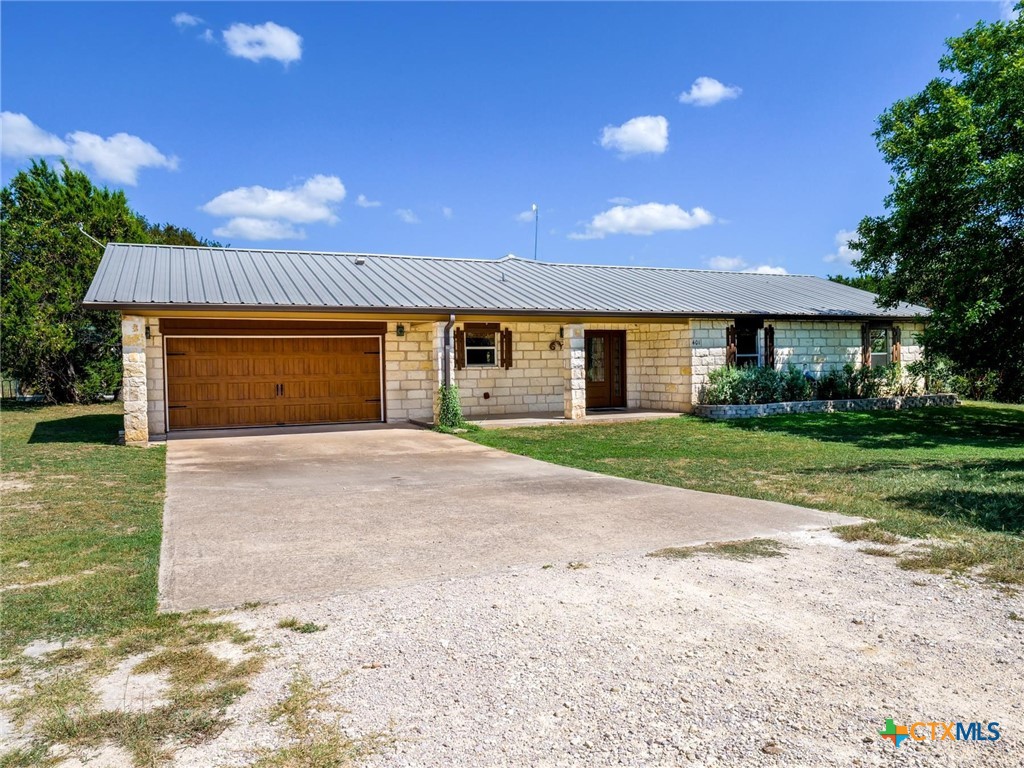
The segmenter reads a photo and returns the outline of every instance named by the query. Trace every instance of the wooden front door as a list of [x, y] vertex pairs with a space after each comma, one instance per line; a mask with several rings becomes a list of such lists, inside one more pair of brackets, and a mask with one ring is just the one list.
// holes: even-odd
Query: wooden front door
[[167, 337], [165, 341], [168, 420], [169, 429], [282, 425], [381, 420], [381, 337]]
[[615, 331], [585, 330], [586, 398], [587, 409], [625, 407], [626, 403], [625, 356], [625, 331]]

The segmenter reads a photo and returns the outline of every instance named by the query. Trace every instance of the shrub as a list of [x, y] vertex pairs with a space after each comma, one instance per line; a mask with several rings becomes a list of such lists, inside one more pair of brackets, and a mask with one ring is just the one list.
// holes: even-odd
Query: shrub
[[439, 387], [439, 405], [438, 426], [443, 428], [452, 429], [458, 428], [465, 422], [462, 414], [458, 387], [454, 385], [443, 386]]
[[727, 366], [711, 371], [700, 392], [699, 403], [715, 405], [739, 405], [814, 400], [829, 400], [903, 396], [911, 395], [921, 391], [913, 369], [908, 368], [909, 378], [899, 364], [883, 367], [856, 367], [848, 363], [841, 368], [825, 371], [817, 380], [790, 363], [782, 372], [771, 368], [737, 367]]
[[786, 368], [781, 374], [781, 401], [800, 401], [814, 399], [815, 389], [814, 379], [792, 364], [787, 364]]

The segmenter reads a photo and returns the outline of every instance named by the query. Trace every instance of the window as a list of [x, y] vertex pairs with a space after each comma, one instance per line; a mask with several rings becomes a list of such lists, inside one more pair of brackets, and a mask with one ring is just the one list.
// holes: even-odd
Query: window
[[736, 367], [758, 367], [760, 363], [759, 342], [760, 330], [764, 321], [738, 320], [736, 324]]
[[467, 324], [465, 328], [465, 361], [467, 367], [492, 367], [497, 366], [497, 343], [498, 329], [489, 327], [477, 327]]
[[889, 364], [891, 356], [891, 346], [890, 348], [891, 337], [890, 328], [870, 328], [869, 345], [870, 354], [869, 363], [871, 367], [883, 367]]

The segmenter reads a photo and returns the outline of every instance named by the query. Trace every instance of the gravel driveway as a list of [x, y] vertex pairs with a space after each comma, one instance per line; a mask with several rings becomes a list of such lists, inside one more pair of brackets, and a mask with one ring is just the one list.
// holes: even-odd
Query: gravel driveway
[[[516, 566], [499, 573], [373, 590], [316, 601], [282, 604], [229, 615], [269, 644], [270, 662], [249, 693], [231, 709], [235, 724], [212, 743], [182, 752], [178, 765], [244, 765], [247, 749], [278, 744], [265, 714], [299, 668], [330, 687], [332, 704], [347, 712], [341, 722], [353, 735], [388, 730], [397, 737], [395, 745], [365, 761], [370, 766], [535, 766], [676, 765], [781, 766], [1019, 766], [1024, 752], [1024, 621], [1024, 598], [971, 583], [897, 569], [890, 559], [868, 556], [824, 531], [777, 536], [789, 549], [786, 557], [739, 562], [703, 555], [682, 561], [621, 556], [594, 558], [587, 568]], [[1004, 738], [994, 743], [906, 742], [897, 750], [877, 735], [887, 717], [905, 725], [917, 721], [999, 721]], [[305, 635], [275, 628], [286, 615], [327, 625], [323, 632]]]

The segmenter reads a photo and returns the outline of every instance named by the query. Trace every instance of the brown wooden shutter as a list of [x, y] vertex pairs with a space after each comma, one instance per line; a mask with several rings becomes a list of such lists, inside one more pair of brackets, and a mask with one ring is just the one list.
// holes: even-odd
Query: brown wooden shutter
[[737, 333], [735, 325], [729, 325], [726, 330], [726, 365], [736, 365], [737, 359]]
[[505, 328], [500, 333], [501, 364], [504, 369], [509, 369], [513, 366], [512, 351], [512, 333], [511, 329]]
[[776, 366], [775, 351], [775, 333], [773, 325], [769, 324], [764, 328], [765, 346], [765, 366], [774, 369]]
[[892, 329], [891, 362], [895, 364], [901, 362], [901, 328], [894, 326]]
[[871, 359], [870, 353], [871, 347], [870, 328], [869, 324], [865, 323], [861, 327], [862, 337], [861, 362], [863, 366], [870, 367]]
[[455, 368], [459, 371], [465, 367], [465, 333], [463, 329], [458, 328], [454, 330], [454, 346]]

